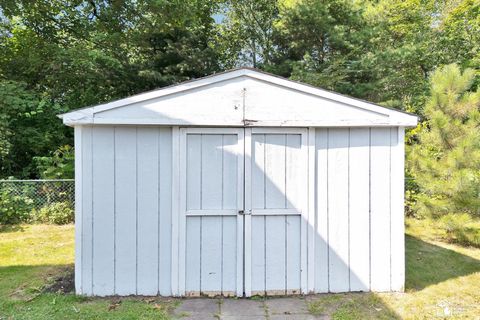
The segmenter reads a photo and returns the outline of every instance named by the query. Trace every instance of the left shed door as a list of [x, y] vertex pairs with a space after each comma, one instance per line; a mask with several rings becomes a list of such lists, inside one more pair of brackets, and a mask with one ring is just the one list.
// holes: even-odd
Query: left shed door
[[244, 130], [232, 128], [183, 128], [180, 133], [180, 189], [180, 229], [185, 231], [180, 240], [180, 255], [181, 265], [179, 279], [181, 292], [188, 296], [221, 294], [225, 296], [243, 294], [243, 216], [237, 213], [243, 209]]

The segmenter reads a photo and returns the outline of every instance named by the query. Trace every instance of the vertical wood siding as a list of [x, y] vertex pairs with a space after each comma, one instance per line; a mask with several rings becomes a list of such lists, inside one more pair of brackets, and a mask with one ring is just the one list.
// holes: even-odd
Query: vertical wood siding
[[349, 136], [349, 222], [349, 263], [350, 291], [368, 291], [370, 279], [369, 265], [370, 249], [369, 235], [370, 225], [369, 221], [370, 169], [370, 148], [368, 147], [370, 143], [370, 130], [367, 128], [351, 128]]
[[403, 138], [403, 129], [393, 128], [344, 128], [340, 129], [316, 128], [316, 211], [314, 252], [315, 256], [315, 292], [372, 291], [403, 291], [404, 275], [403, 174], [404, 159]]
[[102, 296], [115, 294], [122, 295], [136, 294], [145, 295], [171, 295], [171, 190], [172, 173], [171, 153], [172, 137], [170, 128], [154, 128], [83, 126], [81, 132], [81, 188], [82, 192], [81, 207], [82, 212], [81, 239], [81, 262], [78, 267], [81, 274], [81, 286], [77, 285], [77, 293]]
[[82, 202], [82, 213], [81, 248], [82, 252], [81, 257], [81, 268], [82, 279], [81, 292], [79, 292], [77, 285], [77, 292], [89, 295], [93, 295], [93, 283], [92, 279], [93, 261], [92, 262], [93, 254], [92, 246], [93, 244], [93, 202], [92, 193], [93, 180], [92, 167], [93, 163], [92, 158], [93, 132], [93, 128], [89, 126], [83, 126], [81, 132], [82, 136], [81, 140], [82, 166], [81, 172], [82, 176], [81, 179], [82, 197], [80, 201]]
[[391, 280], [391, 291], [403, 291], [405, 280], [405, 235], [404, 212], [404, 167], [405, 155], [404, 150], [405, 146], [404, 141], [404, 128], [391, 128], [391, 188], [390, 192], [391, 196]]
[[93, 245], [93, 265], [92, 269], [93, 281], [93, 294], [101, 296], [112, 294], [114, 291], [114, 271], [115, 259], [114, 252], [115, 244], [114, 240], [115, 200], [115, 181], [114, 170], [115, 166], [114, 157], [114, 129], [106, 127], [94, 127], [93, 136], [93, 185], [92, 189], [93, 197], [93, 233], [92, 237]]
[[[193, 213], [184, 219], [185, 231], [172, 229], [177, 224], [179, 203], [172, 203], [172, 183], [181, 170], [174, 171], [173, 161], [172, 128], [121, 126], [83, 126], [76, 130], [76, 191], [79, 198], [76, 207], [76, 292], [88, 295], [169, 295], [183, 294], [177, 283], [183, 283], [185, 294], [220, 293], [227, 295], [241, 294], [244, 286], [238, 280], [243, 271], [243, 261], [236, 256], [243, 234], [243, 224], [232, 211], [238, 209], [239, 198], [238, 187], [237, 136], [233, 134], [189, 134], [186, 139], [186, 153], [195, 156], [186, 158], [185, 210]], [[319, 292], [368, 291], [402, 291], [404, 282], [403, 170], [404, 164], [404, 128], [316, 128], [311, 130], [313, 156], [309, 159], [300, 152], [301, 134], [251, 134], [251, 170], [251, 218], [251, 256], [245, 259], [250, 268], [251, 280], [245, 287], [251, 294], [298, 293], [306, 286], [306, 262], [302, 262], [308, 253], [308, 290]], [[185, 234], [184, 269], [172, 265], [178, 254], [178, 234]], [[308, 182], [294, 164], [301, 159], [310, 165], [313, 179], [310, 186], [297, 187]], [[316, 209], [309, 215], [290, 213], [305, 210], [304, 203]], [[221, 212], [208, 215], [196, 215], [197, 210]], [[303, 201], [313, 186], [309, 200]], [[302, 228], [308, 216], [308, 227]]]
[[328, 152], [328, 199], [329, 217], [327, 227], [329, 231], [329, 280], [331, 292], [342, 292], [349, 291], [349, 248], [348, 244], [349, 230], [349, 175], [349, 128], [342, 129], [329, 129]]
[[137, 249], [136, 245], [137, 203], [136, 199], [137, 193], [137, 180], [136, 176], [137, 168], [137, 129], [133, 127], [126, 127], [122, 128], [115, 128], [115, 213], [115, 289], [115, 293], [122, 295], [126, 295], [131, 294], [132, 287], [136, 289], [137, 270], [136, 265]]
[[83, 258], [82, 253], [82, 242], [83, 218], [82, 211], [83, 204], [81, 200], [82, 198], [82, 167], [83, 155], [82, 151], [83, 129], [80, 125], [74, 128], [75, 132], [74, 134], [75, 156], [75, 197], [78, 201], [75, 202], [75, 220], [76, 224], [75, 231], [75, 288], [77, 292], [82, 293], [83, 291], [83, 281], [82, 262]]

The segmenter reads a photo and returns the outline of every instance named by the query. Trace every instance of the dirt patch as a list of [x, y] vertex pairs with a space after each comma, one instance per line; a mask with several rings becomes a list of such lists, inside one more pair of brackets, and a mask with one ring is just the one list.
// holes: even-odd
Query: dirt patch
[[59, 293], [64, 294], [69, 293], [73, 293], [75, 288], [74, 279], [74, 268], [68, 268], [63, 272], [59, 275], [53, 278], [44, 288], [43, 292], [50, 293]]

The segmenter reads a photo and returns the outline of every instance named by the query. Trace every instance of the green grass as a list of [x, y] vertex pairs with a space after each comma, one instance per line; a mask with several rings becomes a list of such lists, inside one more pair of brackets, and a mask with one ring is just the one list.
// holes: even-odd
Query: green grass
[[174, 299], [152, 298], [87, 298], [71, 294], [45, 293], [44, 288], [62, 273], [71, 272], [73, 267], [74, 243], [73, 239], [74, 229], [72, 225], [60, 226], [38, 225], [24, 225], [9, 227], [0, 227], [0, 319], [130, 319], [170, 319], [169, 313], [177, 303]]
[[333, 319], [343, 320], [352, 319], [480, 319], [480, 249], [471, 247], [464, 247], [442, 241], [445, 235], [432, 221], [407, 219], [406, 240], [406, 276], [405, 293], [385, 293], [379, 294], [365, 293], [331, 294], [320, 295], [312, 299], [309, 304], [309, 312], [318, 315], [328, 315]]
[[[327, 294], [308, 297], [310, 313], [337, 319], [480, 319], [480, 249], [447, 243], [442, 240], [444, 236], [443, 231], [427, 220], [409, 220], [407, 222], [406, 255], [406, 286], [405, 293], [395, 293], [375, 294], [369, 293]], [[125, 298], [92, 298], [78, 297], [72, 294], [45, 293], [43, 289], [59, 275], [70, 271], [73, 267], [73, 226], [24, 225], [13, 227], [0, 227], [0, 319], [170, 319], [172, 310], [179, 302], [175, 299], [131, 297]]]

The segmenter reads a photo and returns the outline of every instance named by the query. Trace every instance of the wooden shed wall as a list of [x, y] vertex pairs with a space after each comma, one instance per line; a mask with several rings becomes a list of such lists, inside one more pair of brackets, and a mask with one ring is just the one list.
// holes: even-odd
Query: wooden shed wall
[[314, 280], [315, 292], [378, 291], [402, 291], [404, 284], [404, 153], [403, 128], [316, 128], [316, 203]]
[[[172, 248], [178, 248], [178, 241], [172, 233], [172, 212], [176, 206], [172, 202], [172, 184], [173, 178], [172, 151], [179, 148], [172, 143], [172, 128], [121, 126], [76, 126], [75, 130], [76, 158], [76, 293], [91, 295], [178, 295], [176, 266], [172, 267]], [[403, 128], [387, 128], [316, 128], [314, 135], [314, 161], [309, 165], [315, 169], [314, 192], [315, 221], [309, 230], [312, 245], [308, 248], [309, 291], [321, 292], [368, 291], [403, 291], [404, 277], [403, 175]]]
[[76, 187], [77, 191], [76, 214], [76, 292], [88, 295], [127, 295], [131, 294], [152, 295], [171, 295], [171, 225], [172, 137], [171, 128], [145, 127], [119, 127], [84, 126], [76, 128]]

